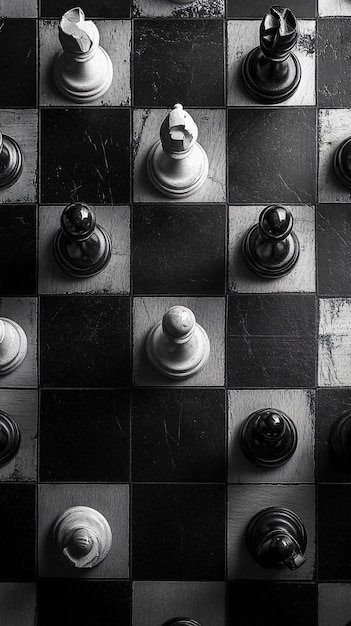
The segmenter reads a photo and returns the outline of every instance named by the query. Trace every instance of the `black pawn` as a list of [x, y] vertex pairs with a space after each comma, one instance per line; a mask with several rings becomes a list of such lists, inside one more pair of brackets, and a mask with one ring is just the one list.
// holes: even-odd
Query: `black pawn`
[[240, 430], [240, 444], [243, 451], [250, 461], [259, 466], [268, 467], [276, 467], [284, 464], [290, 459], [296, 449], [297, 441], [297, 433], [295, 425], [289, 417], [281, 411], [274, 409], [262, 409], [250, 414], [243, 423]]
[[23, 159], [20, 147], [15, 140], [8, 136], [4, 135], [0, 131], [0, 189], [4, 189], [13, 185], [18, 179], [22, 171]]
[[334, 171], [341, 184], [348, 188], [351, 188], [351, 137], [349, 137], [343, 141], [337, 149], [334, 154]]
[[258, 224], [254, 225], [248, 232], [244, 238], [242, 250], [244, 260], [250, 270], [265, 278], [277, 278], [283, 276], [291, 271], [298, 259], [299, 253], [299, 242], [294, 232], [292, 232], [293, 223], [293, 219], [289, 210], [280, 205], [269, 205], [261, 212]]
[[21, 440], [20, 431], [18, 425], [8, 414], [3, 411], [0, 411], [0, 466], [4, 466], [12, 460], [18, 452]]
[[272, 6], [269, 13], [264, 16], [260, 28], [260, 46], [252, 50], [244, 59], [242, 66], [242, 78], [244, 86], [250, 95], [259, 102], [276, 104], [287, 100], [296, 90], [299, 84], [301, 76], [301, 68], [298, 59], [292, 52], [297, 40], [297, 24], [296, 19], [290, 9], [279, 6]]
[[103, 227], [96, 224], [96, 219], [93, 210], [87, 205], [83, 203], [75, 203], [66, 207], [63, 212], [61, 218], [61, 228], [57, 233], [54, 240], [54, 251], [56, 259], [58, 263], [64, 271], [75, 277], [90, 277], [102, 271], [109, 262], [111, 255], [111, 241], [110, 237]]
[[338, 459], [346, 468], [351, 469], [351, 411], [338, 419], [334, 424], [331, 433], [331, 445], [334, 453]]

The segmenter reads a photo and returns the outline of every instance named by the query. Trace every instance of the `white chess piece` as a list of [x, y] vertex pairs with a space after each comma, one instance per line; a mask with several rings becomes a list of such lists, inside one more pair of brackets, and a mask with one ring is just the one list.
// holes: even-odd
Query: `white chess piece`
[[157, 370], [166, 376], [176, 379], [182, 379], [192, 376], [200, 371], [207, 362], [210, 351], [210, 343], [206, 331], [196, 321], [193, 312], [187, 307], [177, 305], [170, 308], [164, 315], [162, 320], [153, 326], [146, 337], [146, 348], [149, 359]]
[[0, 375], [5, 375], [13, 371], [21, 364], [25, 357], [27, 352], [27, 338], [25, 333], [18, 323], [5, 317], [0, 317]]
[[53, 71], [55, 83], [61, 92], [70, 99], [79, 103], [90, 102], [102, 97], [111, 85], [113, 74], [112, 62], [108, 54], [99, 44], [99, 32], [95, 24], [91, 21], [85, 21], [85, 15], [81, 8], [77, 7], [69, 10], [63, 16], [59, 25], [59, 37], [63, 50], [59, 52], [55, 59]]
[[197, 141], [198, 129], [192, 117], [183, 108], [182, 104], [175, 104], [173, 108], [162, 123], [160, 130], [160, 139], [150, 149], [147, 159], [147, 166], [149, 178], [155, 187], [162, 193], [167, 196], [180, 199], [196, 192], [204, 183], [208, 174], [208, 159], [205, 151]]

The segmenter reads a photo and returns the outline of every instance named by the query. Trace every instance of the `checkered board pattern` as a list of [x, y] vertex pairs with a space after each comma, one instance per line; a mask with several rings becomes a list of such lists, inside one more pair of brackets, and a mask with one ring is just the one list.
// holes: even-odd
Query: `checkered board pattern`
[[[20, 143], [24, 156], [23, 174], [15, 185], [0, 192], [0, 315], [19, 322], [28, 336], [28, 355], [18, 370], [0, 379], [0, 408], [13, 416], [21, 428], [22, 442], [17, 458], [0, 470], [0, 524], [2, 531], [0, 567], [0, 626], [159, 626], [175, 616], [188, 616], [204, 626], [345, 626], [351, 619], [351, 472], [336, 465], [328, 446], [333, 423], [351, 407], [351, 195], [335, 178], [331, 164], [336, 147], [351, 134], [351, 3], [347, 0], [292, 0], [288, 5], [299, 20], [299, 37], [296, 49], [302, 68], [301, 85], [290, 100], [275, 106], [257, 105], [243, 90], [239, 78], [242, 56], [258, 43], [259, 24], [269, 5], [260, 0], [199, 0], [187, 5], [168, 0], [84, 0], [81, 5], [88, 19], [94, 19], [114, 68], [113, 84], [102, 99], [88, 105], [76, 105], [59, 94], [52, 83], [52, 61], [60, 47], [57, 29], [59, 19], [72, 5], [65, 0], [0, 0], [0, 130]], [[183, 104], [198, 124], [200, 142], [209, 157], [209, 176], [202, 188], [180, 203], [161, 196], [147, 180], [144, 157], [158, 137], [161, 121], [177, 101]], [[211, 358], [196, 377], [175, 383], [156, 373], [145, 356], [144, 341], [147, 331], [173, 303], [188, 305], [211, 339]], [[64, 207], [75, 200], [88, 203], [113, 240], [110, 265], [96, 277], [80, 280], [65, 275], [54, 262], [52, 242]], [[265, 205], [277, 202], [290, 208], [302, 251], [291, 274], [272, 281], [256, 278], [243, 265], [240, 242]], [[246, 524], [257, 511], [271, 505], [291, 508], [302, 518], [308, 534], [307, 561], [296, 571], [263, 569], [249, 556], [244, 539]], [[100, 510], [112, 527], [113, 543], [106, 560], [91, 570], [75, 570], [61, 564], [52, 550], [52, 524], [60, 513], [77, 504]], [[239, 426], [250, 413], [266, 406], [283, 410], [294, 420], [298, 433], [297, 451], [287, 464], [273, 470], [258, 469], [243, 456], [238, 443]]]

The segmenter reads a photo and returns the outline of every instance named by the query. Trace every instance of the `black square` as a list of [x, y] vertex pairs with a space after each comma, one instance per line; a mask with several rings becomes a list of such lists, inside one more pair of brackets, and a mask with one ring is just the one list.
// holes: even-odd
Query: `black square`
[[129, 390], [113, 390], [64, 390], [56, 391], [42, 390], [41, 395], [40, 420], [40, 481], [95, 482], [121, 482], [129, 480], [129, 439], [130, 429]]
[[287, 203], [315, 203], [316, 187], [316, 112], [314, 108], [301, 107], [287, 108], [272, 109], [228, 109], [229, 188], [230, 201], [236, 204], [243, 203], [261, 204], [274, 202]]
[[225, 527], [225, 487], [220, 485], [137, 485], [133, 486], [132, 505], [132, 545], [133, 579], [149, 580], [224, 580]]
[[317, 457], [317, 477], [319, 482], [351, 482], [351, 460], [349, 468], [336, 456], [331, 445], [331, 435], [333, 427], [340, 417], [349, 413], [351, 405], [351, 389], [345, 389], [325, 388], [317, 390], [317, 408], [316, 431], [317, 439], [316, 443], [318, 452]]
[[40, 332], [41, 342], [40, 363], [41, 385], [45, 387], [110, 387], [114, 388], [128, 386], [130, 379], [130, 325], [129, 298], [122, 296], [66, 296], [42, 296], [40, 300], [41, 328]]
[[[250, 3], [246, 0], [228, 0], [228, 16], [231, 17], [247, 18], [245, 17], [259, 18], [263, 18], [264, 14], [269, 11], [270, 3], [263, 3], [262, 0], [250, 0]], [[289, 0], [288, 7], [294, 14], [296, 17], [305, 18], [314, 18], [316, 14], [316, 0]]]
[[46, 203], [68, 203], [78, 201], [97, 204], [111, 204], [129, 202], [130, 196], [130, 112], [125, 109], [97, 108], [93, 109], [41, 109], [41, 202]]
[[143, 482], [155, 481], [160, 482], [226, 482], [225, 469], [225, 398], [223, 389], [133, 389], [132, 414], [132, 475], [134, 481]]
[[35, 485], [0, 484], [0, 512], [1, 526], [4, 539], [2, 543], [0, 567], [0, 580], [21, 580], [30, 581], [35, 579]]
[[1, 295], [35, 295], [36, 291], [36, 215], [35, 206], [31, 205], [8, 205], [2, 204], [0, 212], [0, 238], [1, 242], [0, 253], [0, 264], [1, 268], [0, 291]]
[[76, 626], [83, 623], [87, 626], [117, 626], [131, 626], [130, 616], [131, 594], [130, 583], [122, 581], [100, 581], [53, 579], [49, 580], [41, 579], [38, 585], [38, 608], [39, 626], [63, 626]]
[[342, 19], [338, 18], [318, 19], [317, 54], [318, 79], [317, 88], [317, 100], [319, 107], [329, 108], [334, 107], [347, 108], [351, 106], [351, 96], [349, 84], [349, 59], [351, 55], [351, 18], [343, 17]]
[[[84, 0], [82, 7], [87, 19], [94, 17], [107, 18], [121, 18], [130, 16], [130, 0], [116, 0], [112, 2], [108, 0]], [[40, 7], [42, 17], [52, 17], [60, 18], [64, 13], [72, 8], [72, 0], [40, 0], [41, 9]]]
[[267, 294], [263, 295], [233, 295], [229, 296], [228, 319], [227, 367], [228, 385], [232, 388], [278, 387], [286, 388], [315, 387], [316, 314], [316, 301], [314, 295], [283, 294]]
[[225, 287], [225, 209], [224, 205], [214, 206], [143, 206], [134, 206], [133, 223], [133, 288], [135, 294], [223, 294]]
[[253, 581], [241, 581], [228, 583], [228, 610], [229, 624], [240, 624], [240, 626], [280, 626], [297, 626], [311, 626], [316, 623], [317, 615], [317, 586], [312, 583], [292, 583]]
[[224, 106], [224, 43], [223, 24], [221, 20], [190, 20], [136, 20], [134, 26], [134, 90], [136, 106], [163, 106], [172, 107], [177, 101], [187, 106]]
[[0, 42], [0, 107], [15, 107], [19, 106], [28, 107], [34, 107], [36, 104], [36, 61], [37, 55], [36, 32], [36, 24], [35, 20], [29, 19], [1, 19]]
[[334, 485], [319, 485], [318, 490], [318, 511], [317, 515], [318, 525], [318, 546], [319, 580], [351, 580], [351, 547], [350, 536], [351, 514], [351, 485], [332, 484]]
[[318, 262], [318, 291], [319, 295], [344, 297], [351, 296], [351, 276], [350, 272], [351, 258], [351, 250], [350, 246], [351, 234], [350, 204], [319, 204], [317, 212], [317, 240]]

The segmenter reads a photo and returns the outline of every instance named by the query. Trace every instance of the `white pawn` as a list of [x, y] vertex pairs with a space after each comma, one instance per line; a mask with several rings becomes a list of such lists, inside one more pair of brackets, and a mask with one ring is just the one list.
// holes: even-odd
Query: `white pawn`
[[95, 24], [91, 21], [85, 21], [85, 16], [80, 6], [67, 11], [62, 18], [59, 25], [59, 37], [63, 50], [59, 52], [55, 59], [53, 71], [55, 83], [61, 92], [70, 99], [79, 103], [90, 102], [99, 98], [108, 90], [111, 84], [113, 75], [112, 63], [108, 54], [99, 44], [99, 32]]
[[160, 130], [160, 139], [150, 149], [147, 159], [147, 168], [149, 177], [154, 186], [162, 193], [167, 196], [180, 199], [196, 192], [204, 183], [208, 174], [208, 160], [206, 152], [197, 141], [198, 129], [193, 119], [183, 108], [182, 104], [175, 104], [173, 108], [162, 123]]
[[177, 379], [182, 379], [192, 376], [201, 370], [207, 362], [210, 351], [210, 343], [207, 333], [196, 321], [193, 312], [187, 307], [177, 305], [170, 308], [163, 317], [162, 321], [158, 322], [149, 332], [146, 338], [146, 348], [149, 359], [157, 370], [166, 376]]
[[25, 333], [19, 324], [16, 322], [7, 318], [1, 317], [0, 320], [0, 375], [5, 375], [13, 371], [21, 364], [25, 357], [27, 352], [27, 338]]

